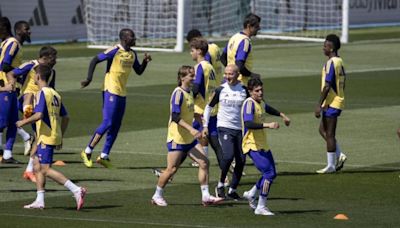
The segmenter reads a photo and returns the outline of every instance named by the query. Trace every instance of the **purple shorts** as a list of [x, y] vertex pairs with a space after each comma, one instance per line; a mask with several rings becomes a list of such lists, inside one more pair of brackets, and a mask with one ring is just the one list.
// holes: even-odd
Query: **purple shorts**
[[324, 111], [323, 112], [323, 116], [328, 117], [336, 117], [340, 116], [340, 115], [342, 111], [342, 110], [330, 107], [328, 107], [328, 109]]
[[38, 145], [38, 148], [36, 154], [37, 155], [39, 159], [39, 163], [42, 164], [52, 164], [53, 162], [53, 155], [55, 146], [51, 145], [47, 145], [42, 143]]
[[177, 144], [172, 141], [167, 143], [168, 152], [177, 151], [182, 151], [186, 153], [196, 146], [198, 144], [197, 140], [194, 140], [192, 143], [188, 144]]

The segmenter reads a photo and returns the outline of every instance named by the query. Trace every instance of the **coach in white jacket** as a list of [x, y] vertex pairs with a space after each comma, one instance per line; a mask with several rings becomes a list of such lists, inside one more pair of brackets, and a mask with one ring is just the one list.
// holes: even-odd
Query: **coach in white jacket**
[[232, 64], [227, 66], [225, 69], [224, 75], [226, 82], [216, 89], [212, 97], [210, 102], [206, 107], [203, 115], [204, 119], [203, 137], [208, 134], [208, 123], [210, 116], [210, 112], [215, 105], [219, 104], [218, 108], [217, 121], [218, 135], [222, 148], [221, 173], [219, 181], [216, 190], [218, 197], [225, 197], [224, 182], [234, 157], [236, 163], [230, 187], [227, 196], [232, 199], [236, 200], [240, 199], [239, 195], [235, 192], [240, 180], [245, 163], [245, 156], [242, 152], [242, 137], [241, 114], [241, 108], [244, 101], [249, 95], [246, 88], [238, 81], [239, 71], [238, 67]]

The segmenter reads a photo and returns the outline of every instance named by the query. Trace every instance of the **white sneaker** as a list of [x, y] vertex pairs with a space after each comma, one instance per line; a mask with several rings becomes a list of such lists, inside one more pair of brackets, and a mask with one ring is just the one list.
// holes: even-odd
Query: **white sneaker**
[[151, 203], [158, 206], [164, 207], [168, 205], [164, 198], [162, 197], [157, 197], [153, 196], [151, 200]]
[[276, 215], [270, 211], [267, 207], [257, 207], [254, 212], [257, 215], [262, 215], [271, 216]]
[[33, 203], [26, 205], [24, 205], [24, 208], [27, 209], [44, 209], [45, 207], [45, 206], [44, 202], [42, 202], [34, 201]]
[[194, 160], [191, 164], [192, 167], [199, 167], [199, 163], [198, 163], [195, 161]]
[[74, 193], [74, 197], [76, 201], [77, 209], [78, 210], [79, 210], [83, 207], [84, 201], [85, 196], [87, 191], [86, 188], [80, 187], [80, 191], [76, 193]]
[[211, 195], [207, 198], [203, 198], [202, 201], [203, 206], [213, 205], [218, 204], [224, 200], [224, 198], [218, 197], [216, 197]]
[[340, 171], [343, 167], [346, 160], [347, 160], [347, 156], [343, 153], [342, 152], [337, 160], [336, 165], [335, 167], [336, 171]]
[[256, 199], [255, 197], [250, 195], [250, 191], [246, 191], [243, 193], [243, 197], [248, 200], [249, 205], [251, 209], [255, 210], [257, 208], [257, 204]]
[[335, 167], [329, 166], [327, 166], [324, 168], [316, 171], [316, 173], [323, 174], [333, 173], [337, 171], [336, 170]]
[[28, 140], [24, 141], [24, 154], [25, 156], [29, 156], [30, 154], [30, 152], [32, 148], [32, 146], [35, 140], [35, 136], [34, 135], [30, 135], [30, 138]]

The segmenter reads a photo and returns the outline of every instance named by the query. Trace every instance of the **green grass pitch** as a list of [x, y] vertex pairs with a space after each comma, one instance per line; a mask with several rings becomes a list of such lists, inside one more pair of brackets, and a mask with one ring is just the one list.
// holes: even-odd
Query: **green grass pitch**
[[[338, 121], [337, 138], [348, 159], [342, 172], [331, 175], [316, 175], [315, 170], [323, 167], [326, 160], [325, 145], [318, 133], [319, 120], [313, 116], [314, 107], [319, 97], [320, 71], [326, 60], [322, 52], [322, 44], [267, 41], [254, 40], [254, 71], [260, 72], [265, 84], [265, 98], [268, 103], [286, 113], [292, 120], [292, 126], [269, 131], [268, 139], [277, 164], [278, 176], [270, 192], [268, 206], [277, 215], [272, 217], [254, 215], [245, 201], [234, 202], [227, 201], [218, 206], [204, 207], [200, 205], [201, 195], [197, 179], [197, 169], [190, 167], [186, 161], [166, 189], [165, 197], [169, 204], [168, 208], [159, 208], [149, 203], [156, 184], [156, 179], [151, 172], [152, 167], [164, 167], [166, 163], [166, 149], [165, 145], [170, 93], [176, 85], [176, 71], [180, 65], [193, 63], [188, 52], [178, 54], [164, 53], [152, 53], [153, 59], [143, 76], [138, 77], [133, 72], [128, 85], [127, 107], [120, 133], [111, 153], [111, 158], [115, 168], [108, 170], [95, 165], [94, 169], [86, 169], [81, 162], [79, 152], [85, 147], [93, 132], [101, 121], [101, 85], [103, 81], [104, 63], [98, 66], [92, 83], [88, 88], [80, 89], [79, 81], [85, 78], [90, 60], [99, 50], [87, 49], [81, 44], [54, 45], [59, 51], [57, 70], [57, 89], [61, 92], [71, 120], [62, 151], [55, 154], [55, 160], [64, 160], [67, 166], [56, 168], [77, 183], [88, 188], [86, 203], [82, 211], [76, 212], [72, 196], [64, 187], [48, 180], [46, 196], [46, 210], [22, 210], [23, 205], [31, 202], [36, 196], [35, 186], [21, 178], [25, 166], [0, 164], [0, 213], [1, 227], [216, 227], [400, 227], [400, 221], [400, 141], [396, 135], [396, 130], [400, 125], [400, 28], [352, 30], [350, 34], [352, 42], [343, 46], [340, 53], [344, 60], [348, 76], [346, 83], [346, 107]], [[238, 189], [239, 193], [249, 189], [260, 175], [248, 158], [246, 173]], [[215, 154], [210, 150], [210, 189], [212, 193], [217, 181], [218, 171]], [[39, 46], [27, 46], [24, 51], [26, 59], [35, 58]], [[22, 144], [19, 138], [14, 151], [16, 159], [26, 162], [27, 158], [22, 155]], [[347, 221], [332, 219], [339, 212], [350, 217]], [[95, 157], [101, 151], [102, 143], [95, 150]], [[139, 53], [140, 60], [144, 53]]]

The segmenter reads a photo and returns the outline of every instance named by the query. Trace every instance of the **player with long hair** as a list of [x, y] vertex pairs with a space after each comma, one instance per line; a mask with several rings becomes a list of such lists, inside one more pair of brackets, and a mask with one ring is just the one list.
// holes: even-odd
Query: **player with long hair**
[[164, 189], [166, 186], [170, 178], [175, 174], [186, 157], [188, 156], [199, 164], [198, 180], [199, 180], [202, 196], [202, 204], [205, 206], [211, 204], [216, 204], [224, 199], [210, 195], [208, 186], [209, 176], [209, 161], [202, 147], [197, 140], [201, 138], [201, 132], [192, 127], [192, 123], [194, 116], [194, 97], [191, 88], [195, 75], [194, 68], [190, 66], [182, 66], [178, 72], [178, 87], [175, 88], [171, 96], [170, 103], [170, 118], [168, 126], [167, 146], [168, 150], [167, 161], [167, 167], [162, 173], [158, 180], [155, 193], [152, 198], [151, 202], [158, 206], [166, 206], [168, 205], [163, 196]]

